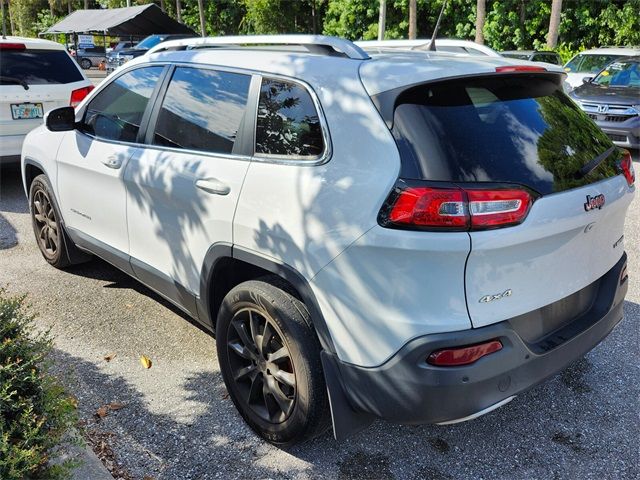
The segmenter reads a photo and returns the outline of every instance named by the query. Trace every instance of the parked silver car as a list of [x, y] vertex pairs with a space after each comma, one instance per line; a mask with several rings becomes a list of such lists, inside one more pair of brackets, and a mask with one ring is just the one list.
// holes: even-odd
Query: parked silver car
[[640, 148], [640, 56], [633, 56], [618, 59], [611, 63], [593, 78], [586, 77], [582, 86], [572, 91], [570, 95], [580, 106], [617, 145], [630, 148]]

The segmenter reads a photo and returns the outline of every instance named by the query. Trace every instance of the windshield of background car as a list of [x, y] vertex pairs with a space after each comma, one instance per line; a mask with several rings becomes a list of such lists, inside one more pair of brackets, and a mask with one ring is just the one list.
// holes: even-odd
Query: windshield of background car
[[596, 76], [593, 82], [600, 85], [605, 85], [613, 87], [640, 87], [640, 60], [634, 61], [617, 61], [610, 64]]
[[464, 79], [427, 84], [407, 89], [397, 96], [392, 130], [402, 158], [401, 178], [453, 182], [498, 182], [524, 185], [543, 195], [574, 188], [617, 175], [616, 163], [621, 154], [617, 151], [586, 176], [579, 173], [583, 166], [613, 146], [611, 140], [563, 93], [559, 75], [528, 75], [516, 74]]
[[137, 50], [138, 49], [149, 49], [155, 46], [160, 43], [163, 39], [163, 37], [154, 35], [146, 38], [136, 45]]
[[620, 55], [605, 55], [579, 54], [565, 65], [565, 71], [572, 73], [596, 73], [603, 69], [608, 64], [615, 60]]
[[[70, 56], [64, 50], [43, 50], [27, 49], [25, 50], [0, 50], [0, 76], [24, 80], [28, 85], [51, 84], [65, 84], [85, 80]], [[5, 81], [0, 81], [0, 84], [9, 84]]]
[[502, 55], [508, 58], [520, 59], [525, 60], [529, 60], [530, 54], [507, 53], [503, 53]]

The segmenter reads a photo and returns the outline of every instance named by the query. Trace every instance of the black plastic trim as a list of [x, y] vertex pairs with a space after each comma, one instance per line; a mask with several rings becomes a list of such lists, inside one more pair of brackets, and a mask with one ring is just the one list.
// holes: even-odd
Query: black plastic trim
[[200, 293], [197, 299], [197, 306], [198, 316], [201, 322], [208, 325], [211, 330], [215, 332], [216, 323], [216, 319], [211, 317], [211, 310], [216, 279], [212, 277], [216, 264], [224, 258], [233, 258], [232, 244], [224, 242], [219, 242], [210, 247], [205, 256], [200, 277]]
[[72, 227], [65, 226], [65, 230], [73, 242], [81, 249], [96, 255], [134, 278], [135, 274], [129, 262], [129, 255], [122, 252]]

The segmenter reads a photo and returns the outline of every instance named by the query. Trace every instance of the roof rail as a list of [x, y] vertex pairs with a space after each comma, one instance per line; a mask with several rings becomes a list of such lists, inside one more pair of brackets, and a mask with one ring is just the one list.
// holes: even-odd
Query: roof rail
[[333, 55], [338, 54], [351, 59], [362, 60], [371, 59], [366, 52], [349, 40], [331, 36], [315, 35], [297, 35], [262, 35], [230, 36], [195, 38], [183, 39], [163, 42], [150, 49], [147, 54], [157, 53], [163, 51], [205, 48], [251, 46], [286, 45], [293, 45], [302, 46], [311, 52], [327, 55]]

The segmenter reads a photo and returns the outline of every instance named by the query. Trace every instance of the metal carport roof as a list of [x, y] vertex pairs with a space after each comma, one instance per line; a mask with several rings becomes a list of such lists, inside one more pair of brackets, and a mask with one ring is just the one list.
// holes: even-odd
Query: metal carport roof
[[104, 33], [115, 36], [145, 36], [153, 34], [169, 34], [194, 33], [192, 29], [170, 17], [155, 4], [147, 4], [142, 6], [108, 9], [77, 10], [42, 33], [49, 34], [72, 33]]

